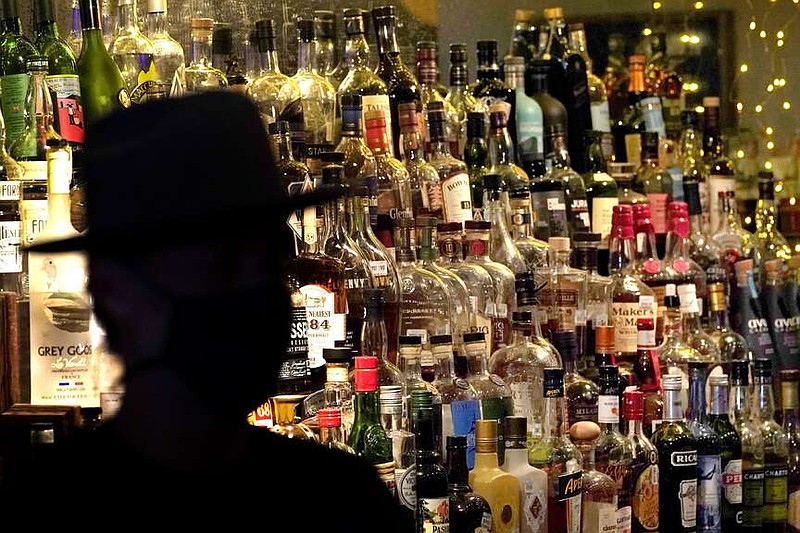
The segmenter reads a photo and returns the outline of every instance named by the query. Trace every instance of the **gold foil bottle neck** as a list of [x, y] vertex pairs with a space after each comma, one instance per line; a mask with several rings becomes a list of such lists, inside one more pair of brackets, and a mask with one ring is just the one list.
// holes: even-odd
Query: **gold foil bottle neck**
[[497, 453], [498, 435], [498, 423], [495, 419], [487, 420], [476, 420], [476, 452], [481, 453]]
[[724, 285], [721, 283], [713, 283], [708, 286], [709, 306], [711, 311], [721, 311], [725, 309], [727, 304], [726, 302]]

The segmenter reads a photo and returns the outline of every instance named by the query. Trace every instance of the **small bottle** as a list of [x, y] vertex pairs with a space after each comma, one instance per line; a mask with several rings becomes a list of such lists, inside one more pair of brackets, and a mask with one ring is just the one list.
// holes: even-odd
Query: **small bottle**
[[170, 35], [167, 14], [167, 0], [148, 0], [147, 19], [147, 35], [153, 45], [153, 54], [156, 67], [162, 81], [165, 85], [165, 90], [170, 97], [177, 97], [182, 95], [185, 89], [185, 55], [182, 46]]
[[730, 419], [728, 411], [729, 395], [728, 376], [724, 374], [720, 375], [711, 374], [708, 379], [710, 387], [710, 406], [708, 418], [708, 424], [720, 440], [721, 475], [722, 493], [722, 521], [721, 525], [722, 531], [728, 531], [735, 530], [742, 525], [742, 446], [741, 439]]
[[448, 481], [450, 533], [473, 533], [482, 529], [486, 531], [492, 531], [493, 520], [491, 507], [486, 498], [473, 491], [469, 483], [469, 470], [466, 457], [467, 451], [467, 438], [463, 436], [448, 436], [446, 442], [447, 458], [446, 462]]
[[416, 459], [415, 463], [416, 477], [416, 523], [418, 532], [430, 531], [437, 527], [447, 532], [449, 520], [449, 501], [447, 471], [441, 462], [441, 454], [435, 449], [436, 431], [432, 392], [425, 390], [413, 390], [411, 396], [411, 428], [416, 437], [415, 441]]
[[611, 476], [597, 469], [595, 465], [595, 443], [601, 432], [600, 428], [596, 423], [588, 421], [581, 421], [570, 428], [570, 438], [581, 451], [583, 458], [581, 517], [581, 533], [600, 532], [615, 532], [619, 526], [621, 531], [629, 531], [629, 524], [628, 529], [624, 529], [624, 522], [620, 524], [618, 505], [617, 484]]
[[631, 464], [632, 515], [631, 530], [634, 533], [657, 531], [659, 527], [659, 476], [658, 451], [644, 432], [645, 427], [643, 423], [644, 413], [644, 394], [638, 390], [629, 390], [624, 393], [624, 416], [628, 423], [627, 439], [631, 442], [633, 450], [633, 458]]
[[519, 530], [520, 518], [521, 485], [519, 481], [514, 475], [501, 469], [498, 460], [498, 433], [499, 424], [497, 420], [488, 419], [476, 420], [476, 457], [475, 466], [469, 473], [469, 483], [474, 491], [482, 496], [488, 501], [492, 511], [493, 525], [492, 532], [511, 533]]
[[324, 446], [351, 454], [355, 454], [355, 452], [351, 447], [347, 445], [342, 429], [342, 425], [341, 412], [335, 408], [323, 408], [317, 412], [317, 422], [320, 429], [320, 433], [319, 442]]
[[328, 408], [335, 408], [339, 410], [345, 442], [350, 433], [354, 418], [354, 391], [348, 375], [352, 357], [352, 351], [346, 347], [323, 348], [323, 355], [326, 365], [326, 380], [323, 390], [324, 406]]
[[505, 423], [506, 428], [505, 447], [505, 459], [501, 468], [515, 476], [519, 481], [521, 487], [520, 498], [520, 507], [521, 511], [519, 529], [519, 533], [537, 533], [543, 531], [546, 523], [546, 511], [548, 483], [547, 474], [541, 470], [532, 466], [528, 462], [528, 441], [527, 418], [523, 416], [507, 416]]

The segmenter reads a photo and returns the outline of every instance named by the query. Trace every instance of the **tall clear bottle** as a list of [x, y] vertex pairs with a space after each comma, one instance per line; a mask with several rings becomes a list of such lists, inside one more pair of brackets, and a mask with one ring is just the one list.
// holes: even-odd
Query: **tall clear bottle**
[[148, 0], [147, 17], [147, 35], [153, 45], [153, 52], [156, 68], [168, 94], [172, 97], [180, 97], [184, 92], [186, 87], [185, 70], [185, 54], [182, 46], [170, 35], [167, 6], [167, 0]]
[[192, 43], [189, 63], [184, 71], [186, 82], [186, 93], [190, 94], [212, 90], [218, 90], [228, 86], [228, 81], [224, 72], [212, 65], [212, 40], [214, 28], [214, 21], [210, 18], [192, 18], [191, 39]]
[[406, 400], [403, 393], [403, 387], [399, 385], [384, 385], [379, 387], [379, 399], [381, 423], [392, 444], [392, 451], [395, 467], [396, 499], [409, 523], [413, 523], [416, 509], [416, 468], [415, 435], [411, 429], [409, 421], [409, 416], [406, 412]]
[[443, 204], [443, 193], [438, 172], [426, 159], [424, 153], [424, 145], [419, 123], [419, 117], [415, 103], [404, 103], [399, 105], [399, 113], [402, 161], [408, 173], [411, 193], [411, 203], [412, 215], [416, 218], [420, 216], [432, 216], [440, 221], [444, 221]]
[[109, 51], [117, 65], [126, 83], [131, 102], [135, 104], [144, 103], [147, 98], [147, 91], [149, 86], [159, 81], [160, 77], [155, 61], [153, 44], [140, 30], [138, 22], [138, 15], [137, 0], [119, 0], [117, 4], [117, 20], [113, 39], [109, 47]]
[[720, 362], [728, 373], [731, 361], [749, 359], [749, 349], [745, 338], [732, 329], [729, 321], [728, 304], [725, 287], [722, 283], [714, 283], [709, 286], [709, 324], [705, 331], [718, 345], [720, 356]]
[[634, 185], [634, 190], [647, 196], [649, 203], [651, 218], [656, 236], [656, 244], [659, 255], [663, 255], [668, 227], [668, 214], [667, 207], [672, 200], [673, 184], [671, 174], [659, 163], [659, 136], [657, 132], [651, 131], [641, 132], [641, 165], [637, 170], [637, 175]]
[[485, 220], [491, 222], [489, 246], [489, 255], [492, 260], [505, 265], [515, 273], [520, 273], [528, 270], [527, 264], [521, 253], [512, 239], [509, 228], [509, 205], [507, 196], [504, 192], [502, 175], [491, 172], [483, 176], [484, 199], [483, 204], [484, 210], [483, 215]]
[[741, 439], [730, 419], [729, 412], [729, 380], [726, 374], [721, 375], [710, 375], [708, 379], [710, 391], [710, 402], [708, 418], [708, 425], [720, 439], [720, 449], [721, 469], [720, 479], [722, 487], [721, 512], [722, 521], [721, 526], [722, 531], [736, 530], [742, 526], [742, 444]]

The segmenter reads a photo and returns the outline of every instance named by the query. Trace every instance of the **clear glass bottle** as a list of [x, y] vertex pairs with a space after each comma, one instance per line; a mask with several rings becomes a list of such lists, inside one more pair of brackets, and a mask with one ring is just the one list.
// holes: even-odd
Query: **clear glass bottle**
[[605, 133], [593, 130], [586, 132], [586, 164], [587, 170], [583, 177], [585, 184], [588, 208], [592, 231], [601, 235], [600, 248], [608, 250], [614, 205], [619, 205], [619, 192], [617, 183], [609, 174], [602, 144]]
[[169, 33], [169, 27], [167, 7], [167, 0], [148, 0], [147, 19], [147, 36], [152, 43], [155, 65], [162, 81], [166, 86], [166, 90], [170, 97], [177, 97], [182, 95], [186, 87], [185, 70], [185, 56], [183, 48]]
[[663, 279], [668, 283], [674, 283], [678, 286], [684, 284], [694, 284], [698, 301], [699, 312], [702, 316], [704, 310], [703, 303], [707, 297], [707, 276], [705, 271], [691, 256], [689, 241], [690, 227], [688, 204], [684, 202], [671, 202], [668, 207], [669, 213], [669, 223], [666, 248], [663, 258]]
[[[581, 452], [583, 459], [581, 518], [581, 531], [585, 533], [599, 531], [615, 531], [618, 526], [618, 505], [617, 484], [611, 476], [598, 469], [596, 463], [596, 442], [601, 433], [601, 429], [595, 422], [584, 421], [570, 427], [570, 438]], [[625, 525], [621, 522], [620, 527]]]
[[340, 53], [335, 12], [318, 8], [313, 14], [317, 44], [315, 68], [336, 90], [347, 73], [344, 68], [343, 59]]
[[512, 143], [516, 146], [516, 118], [512, 110], [514, 92], [502, 78], [498, 62], [499, 57], [497, 40], [478, 40], [476, 44], [477, 60], [477, 79], [470, 87], [471, 93], [476, 101], [475, 110], [484, 112], [488, 122], [489, 105], [500, 103], [504, 108], [507, 117], [509, 130], [512, 134]]
[[451, 153], [450, 146], [446, 133], [446, 116], [443, 109], [432, 109], [428, 108], [427, 115], [430, 143], [430, 151], [429, 162], [438, 172], [442, 189], [443, 199], [443, 214], [445, 222], [462, 222], [473, 219], [473, 210], [471, 202], [470, 180], [466, 164]]
[[424, 145], [419, 123], [419, 117], [414, 103], [405, 103], [398, 106], [400, 126], [402, 161], [408, 173], [411, 192], [411, 202], [412, 214], [414, 218], [421, 216], [432, 216], [443, 222], [443, 194], [438, 172], [431, 164], [426, 161], [424, 154]]
[[[762, 251], [764, 261], [777, 258], [787, 260], [791, 257], [792, 251], [785, 237], [780, 231], [778, 225], [778, 207], [775, 201], [775, 180], [772, 171], [759, 171], [758, 180], [759, 197], [755, 209], [754, 217], [756, 229], [754, 233]], [[760, 282], [764, 282], [764, 275], [762, 271]]]
[[381, 423], [391, 442], [395, 468], [396, 497], [404, 515], [408, 517], [409, 523], [413, 522], [416, 506], [416, 467], [415, 434], [411, 430], [409, 416], [406, 411], [406, 402], [403, 391], [403, 387], [399, 385], [385, 385], [379, 387], [379, 403]]
[[403, 374], [395, 364], [388, 359], [388, 338], [384, 311], [385, 303], [385, 290], [381, 288], [370, 288], [364, 290], [365, 306], [365, 312], [360, 335], [361, 354], [377, 357], [378, 385], [402, 385], [405, 391], [406, 381]]
[[526, 272], [528, 268], [524, 258], [511, 237], [509, 226], [509, 208], [508, 199], [503, 184], [503, 176], [491, 171], [483, 176], [483, 190], [484, 197], [483, 206], [484, 210], [483, 215], [485, 220], [491, 222], [489, 246], [489, 255], [492, 260], [505, 265], [515, 273]]
[[569, 234], [571, 236], [580, 231], [586, 231], [591, 229], [586, 192], [583, 179], [579, 173], [573, 169], [566, 142], [566, 132], [561, 129], [550, 130], [550, 137], [552, 141], [553, 166], [548, 172], [545, 179], [560, 180], [564, 183], [564, 188]]
[[681, 121], [683, 128], [680, 133], [678, 154], [681, 162], [683, 183], [697, 183], [700, 197], [701, 211], [701, 229], [706, 233], [710, 231], [710, 213], [708, 183], [706, 170], [702, 157], [702, 135], [698, 129], [699, 121], [699, 114], [694, 110], [688, 109], [681, 112]]
[[518, 479], [521, 487], [520, 500], [519, 533], [536, 533], [542, 531], [546, 524], [546, 510], [548, 478], [545, 472], [533, 466], [528, 463], [528, 448], [529, 434], [527, 428], [528, 419], [524, 416], [507, 416], [505, 422], [506, 431], [505, 440], [505, 458], [501, 468]]
[[363, 103], [362, 96], [358, 94], [342, 94], [340, 100], [342, 123], [341, 137], [335, 151], [345, 153], [344, 169], [347, 182], [352, 186], [366, 186], [370, 195], [370, 225], [374, 227], [376, 223], [377, 211], [377, 169], [374, 155], [365, 141], [363, 117]]
[[503, 187], [507, 190], [519, 187], [527, 187], [529, 183], [529, 176], [521, 167], [516, 164], [515, 147], [512, 143], [507, 124], [506, 112], [502, 104], [494, 103], [489, 106], [489, 126], [488, 145], [489, 173], [499, 174], [502, 178]]
[[423, 131], [427, 133], [427, 116], [428, 104], [435, 101], [440, 103], [445, 113], [445, 123], [446, 135], [450, 144], [451, 153], [458, 153], [459, 146], [457, 138], [457, 133], [459, 129], [458, 114], [450, 102], [445, 99], [447, 90], [441, 86], [438, 62], [438, 45], [436, 41], [418, 41], [416, 45], [415, 60], [415, 75], [420, 85], [420, 104], [423, 111], [420, 118], [423, 123]]
[[341, 413], [338, 409], [332, 408], [324, 408], [317, 412], [317, 422], [319, 426], [319, 440], [320, 444], [328, 448], [351, 454], [355, 454], [355, 452], [346, 442], [342, 429], [342, 424]]
[[193, 18], [192, 23], [192, 46], [189, 63], [185, 70], [184, 74], [186, 81], [186, 93], [190, 94], [204, 91], [217, 90], [228, 86], [227, 78], [224, 72], [214, 67], [212, 63], [212, 39], [214, 27], [214, 21], [210, 18]]
[[787, 532], [794, 533], [800, 530], [800, 402], [798, 398], [798, 383], [800, 379], [800, 369], [783, 369], [779, 372], [781, 407], [781, 425], [788, 438], [789, 454], [788, 493], [787, 507], [788, 511], [787, 520]]
[[727, 374], [717, 375], [710, 374], [708, 378], [710, 394], [709, 403], [708, 424], [720, 440], [720, 454], [721, 464], [720, 477], [722, 492], [721, 506], [722, 530], [736, 530], [742, 523], [742, 446], [741, 439], [729, 417], [729, 383]]
[[[586, 272], [570, 267], [571, 243], [570, 238], [560, 237], [551, 237], [548, 242], [549, 246], [549, 260], [550, 274], [548, 286], [543, 292], [543, 302], [548, 308], [548, 330], [551, 336], [560, 331], [568, 331], [575, 332], [578, 337], [582, 336], [585, 327], [586, 305]], [[579, 351], [578, 355], [579, 361], [583, 355], [584, 346], [578, 346]]]
[[[325, 359], [326, 373], [325, 383], [322, 391], [324, 407], [338, 410], [340, 414], [342, 432], [346, 443], [346, 441], [350, 434], [354, 418], [354, 389], [349, 377], [349, 368], [352, 362], [352, 351], [345, 347], [323, 348], [323, 358]], [[304, 412], [310, 412], [306, 407], [311, 394], [304, 401]]]
[[656, 448], [645, 434], [643, 421], [644, 413], [644, 393], [640, 390], [629, 390], [624, 393], [624, 417], [628, 423], [627, 438], [632, 446], [633, 456], [631, 464], [632, 511], [631, 532], [640, 533], [659, 530], [659, 476], [658, 453]]
[[547, 526], [547, 533], [579, 533], [581, 521], [582, 491], [581, 481], [583, 473], [583, 458], [579, 450], [571, 441], [568, 435], [563, 430], [565, 412], [563, 368], [545, 368], [544, 373], [543, 395], [544, 399], [544, 437], [529, 448], [529, 464], [544, 471], [548, 475]]
[[109, 51], [117, 65], [126, 83], [130, 98], [133, 103], [143, 103], [146, 99], [147, 86], [160, 80], [155, 60], [153, 43], [139, 30], [137, 0], [118, 0], [118, 17], [113, 39], [109, 47]]
[[541, 271], [546, 265], [548, 253], [548, 246], [547, 242], [537, 239], [533, 235], [533, 229], [531, 199], [530, 189], [526, 186], [514, 188], [509, 191], [509, 201], [511, 208], [511, 224], [509, 229], [512, 240], [522, 255], [526, 266], [526, 271], [533, 272]]
[[720, 215], [720, 224], [711, 235], [711, 239], [715, 241], [722, 251], [722, 263], [728, 272], [731, 288], [735, 287], [735, 277], [734, 264], [740, 259], [753, 259], [756, 270], [760, 271], [762, 260], [762, 252], [759, 243], [751, 232], [744, 228], [738, 208], [735, 192], [728, 191], [718, 200], [722, 211]]
[[706, 329], [707, 334], [716, 342], [719, 349], [721, 364], [727, 368], [733, 360], [749, 359], [749, 349], [745, 338], [733, 330], [730, 326], [725, 286], [721, 283], [714, 283], [709, 285], [709, 325]]
[[609, 301], [611, 297], [611, 287], [612, 281], [609, 277], [598, 275], [598, 251], [602, 237], [600, 233], [579, 233], [575, 234], [574, 243], [575, 249], [573, 253], [572, 263], [574, 267], [587, 272], [585, 289], [586, 295], [586, 316], [583, 334], [578, 340], [583, 358], [579, 363], [579, 367], [584, 369], [593, 364], [595, 349], [595, 327], [609, 323]]
[[682, 326], [685, 343], [697, 351], [700, 357], [697, 361], [710, 365], [712, 369], [720, 365], [721, 359], [718, 344], [703, 328], [699, 311], [699, 303], [694, 284], [682, 284], [677, 286], [677, 291], [680, 303]]
[[[687, 342], [687, 338], [683, 331], [683, 324], [681, 308], [681, 303], [677, 294], [677, 288], [672, 284], [667, 284], [665, 291], [664, 305], [665, 309], [664, 314], [663, 334], [664, 340], [657, 348], [660, 369], [662, 374], [678, 374], [686, 377], [688, 361], [701, 361], [701, 354]], [[688, 378], [684, 378], [684, 383], [688, 385]]]

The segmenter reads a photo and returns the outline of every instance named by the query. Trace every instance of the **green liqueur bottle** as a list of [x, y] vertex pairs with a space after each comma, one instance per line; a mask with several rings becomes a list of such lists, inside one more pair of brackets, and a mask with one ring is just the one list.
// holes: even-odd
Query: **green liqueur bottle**
[[354, 358], [355, 372], [355, 404], [354, 421], [347, 444], [361, 457], [375, 467], [391, 492], [395, 494], [396, 484], [394, 471], [395, 467], [392, 441], [387, 434], [380, 420], [380, 414], [378, 384], [378, 358], [373, 356], [358, 356]]
[[85, 122], [89, 126], [107, 114], [119, 109], [130, 107], [130, 99], [125, 82], [115, 62], [108, 52], [103, 40], [99, 0], [81, 0], [81, 18], [83, 41], [83, 49], [77, 64]]
[[34, 6], [37, 34], [35, 45], [41, 55], [46, 56], [48, 60], [48, 74], [46, 78], [47, 86], [53, 95], [54, 117], [54, 126], [57, 132], [71, 144], [74, 150], [82, 144], [84, 139], [84, 126], [80, 84], [75, 53], [60, 35], [56, 20], [55, 9], [55, 0], [37, 0]]
[[667, 374], [662, 377], [662, 384], [665, 394], [663, 420], [651, 439], [658, 452], [659, 462], [659, 508], [666, 511], [660, 513], [660, 531], [691, 533], [696, 532], [697, 456], [697, 442], [691, 430], [684, 420], [681, 395], [682, 385], [682, 376], [675, 374]]
[[430, 531], [449, 531], [449, 503], [447, 471], [441, 463], [441, 455], [436, 451], [435, 440], [435, 421], [432, 391], [418, 389], [411, 392], [411, 415], [412, 431], [416, 436], [415, 442], [416, 456], [416, 516], [417, 532], [422, 533]]
[[720, 440], [721, 473], [722, 491], [722, 531], [734, 531], [741, 527], [742, 521], [742, 441], [730, 419], [728, 410], [729, 388], [728, 375], [717, 375], [711, 374], [709, 378], [710, 390], [710, 413], [708, 417], [709, 426], [716, 433]]
[[17, 0], [2, 0], [2, 24], [3, 32], [0, 36], [0, 98], [0, 104], [6, 125], [6, 148], [10, 147], [14, 140], [23, 132], [25, 125], [24, 111], [25, 107], [24, 103], [29, 79], [26, 60], [38, 53], [35, 47], [22, 32]]

